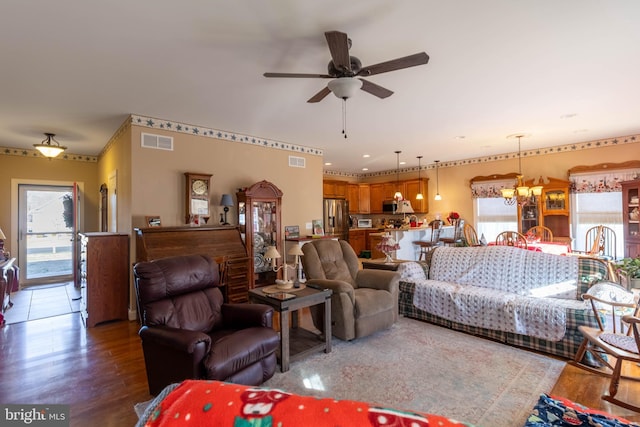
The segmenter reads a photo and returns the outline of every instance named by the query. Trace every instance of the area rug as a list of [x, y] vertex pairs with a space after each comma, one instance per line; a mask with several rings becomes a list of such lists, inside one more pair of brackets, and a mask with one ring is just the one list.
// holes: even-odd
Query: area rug
[[392, 328], [367, 337], [348, 342], [334, 339], [332, 352], [328, 354], [321, 352], [292, 363], [289, 372], [277, 372], [264, 386], [305, 395], [367, 401], [379, 405], [438, 414], [480, 426], [501, 427], [522, 426], [541, 394], [550, 392], [564, 367], [565, 362], [546, 356], [408, 318], [401, 318]]

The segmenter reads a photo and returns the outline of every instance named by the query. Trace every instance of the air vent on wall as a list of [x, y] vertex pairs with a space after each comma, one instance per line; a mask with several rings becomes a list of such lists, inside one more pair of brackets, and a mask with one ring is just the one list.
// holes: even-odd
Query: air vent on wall
[[173, 137], [164, 136], [145, 133], [141, 133], [141, 146], [145, 148], [149, 148], [156, 149], [173, 151]]
[[289, 165], [290, 167], [294, 167], [305, 168], [306, 166], [306, 159], [303, 157], [289, 156]]

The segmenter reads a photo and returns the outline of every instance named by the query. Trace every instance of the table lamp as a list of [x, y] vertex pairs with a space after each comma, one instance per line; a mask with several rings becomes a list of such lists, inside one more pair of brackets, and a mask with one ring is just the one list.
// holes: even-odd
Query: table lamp
[[220, 206], [224, 206], [224, 220], [222, 225], [230, 225], [227, 220], [227, 214], [229, 210], [229, 207], [233, 206], [234, 204], [232, 197], [230, 194], [223, 194], [221, 198], [220, 205]]

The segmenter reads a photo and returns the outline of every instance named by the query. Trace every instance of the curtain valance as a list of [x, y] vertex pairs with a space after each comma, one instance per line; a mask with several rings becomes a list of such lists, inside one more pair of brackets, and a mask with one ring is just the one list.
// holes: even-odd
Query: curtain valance
[[640, 168], [635, 169], [624, 169], [590, 172], [578, 173], [570, 174], [569, 179], [571, 183], [570, 188], [570, 192], [575, 193], [590, 193], [613, 192], [617, 192], [621, 191], [621, 182], [636, 179], [640, 176]]
[[472, 198], [502, 198], [501, 189], [506, 188], [513, 188], [516, 182], [516, 179], [502, 179], [492, 180], [477, 182], [471, 182], [471, 188]]

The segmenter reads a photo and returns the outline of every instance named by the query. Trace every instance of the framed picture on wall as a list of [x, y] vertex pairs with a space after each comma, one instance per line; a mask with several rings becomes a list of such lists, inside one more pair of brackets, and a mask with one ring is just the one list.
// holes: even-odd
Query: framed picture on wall
[[160, 216], [146, 216], [145, 219], [148, 226], [149, 227], [160, 227], [161, 225], [161, 221]]

